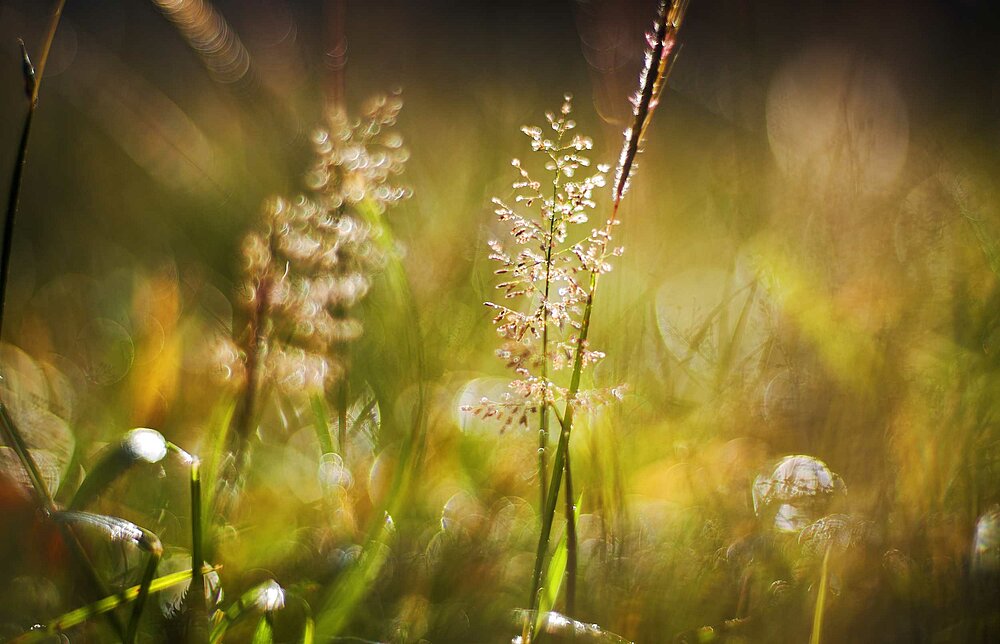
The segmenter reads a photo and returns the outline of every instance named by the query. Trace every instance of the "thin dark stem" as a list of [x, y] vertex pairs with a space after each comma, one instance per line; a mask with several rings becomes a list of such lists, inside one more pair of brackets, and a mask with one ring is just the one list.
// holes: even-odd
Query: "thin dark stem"
[[202, 511], [200, 461], [196, 456], [191, 463], [190, 470], [190, 492], [192, 543], [192, 576], [188, 594], [190, 601], [190, 611], [187, 631], [187, 638], [189, 642], [199, 642], [205, 640], [207, 635], [204, 628], [206, 615], [203, 566], [204, 560], [202, 528]]
[[12, 179], [3, 231], [3, 241], [0, 250], [0, 336], [1, 338], [5, 311], [6, 298], [13, 244], [14, 223], [18, 206], [22, 178], [26, 160], [31, 127], [35, 110], [34, 103], [31, 103], [24, 121], [19, 148]]
[[[0, 402], [0, 429], [6, 442], [11, 446], [28, 475], [32, 488], [32, 493], [41, 512], [50, 519], [58, 510], [37, 465], [29, 449], [6, 406]], [[108, 595], [107, 589], [71, 527], [62, 523], [57, 524], [64, 542], [83, 571], [93, 594], [97, 597], [103, 597]], [[125, 630], [115, 614], [110, 613], [106, 616], [111, 625], [120, 636], [124, 637]]]
[[258, 302], [254, 314], [250, 332], [250, 343], [247, 354], [247, 378], [240, 410], [236, 425], [238, 438], [241, 442], [246, 442], [249, 437], [251, 421], [256, 409], [256, 401], [259, 384], [260, 359], [266, 340], [265, 334], [266, 318], [269, 309], [270, 279], [265, 276], [258, 289]]
[[158, 539], [152, 543], [146, 567], [140, 585], [138, 597], [129, 620], [128, 627], [124, 641], [127, 644], [132, 644], [136, 639], [142, 613], [149, 595], [150, 586], [155, 576], [158, 565], [162, 555], [162, 547]]
[[243, 474], [247, 465], [251, 449], [250, 441], [251, 427], [256, 414], [261, 355], [266, 345], [266, 317], [269, 311], [270, 277], [263, 277], [257, 288], [257, 306], [253, 312], [249, 330], [246, 365], [246, 381], [239, 407], [233, 418], [232, 425], [235, 430], [235, 452], [237, 456], [235, 460], [236, 470], [232, 480], [237, 481]]
[[24, 170], [26, 163], [32, 121], [38, 102], [40, 88], [51, 47], [58, 27], [66, 0], [58, 0], [49, 21], [47, 32], [40, 53], [37, 71], [33, 68], [23, 41], [20, 42], [26, 94], [29, 101], [28, 108], [25, 118], [8, 197], [8, 204], [3, 228], [4, 232], [2, 247], [0, 251], [0, 337], [2, 337], [2, 326], [4, 318], [7, 288], [9, 277], [10, 262], [13, 246], [13, 234]]
[[23, 437], [17, 428], [6, 406], [0, 402], [0, 424], [5, 442], [13, 449], [18, 459], [26, 471], [32, 486], [32, 492], [36, 498], [36, 503], [43, 512], [50, 515], [56, 511], [55, 504], [41, 474], [40, 470], [31, 453]]
[[564, 496], [566, 520], [567, 552], [566, 579], [566, 612], [571, 618], [575, 613], [576, 580], [577, 570], [577, 551], [576, 512], [570, 453], [567, 449], [565, 464], [565, 483], [566, 487]]
[[[65, 5], [65, 0], [58, 0], [49, 21], [47, 33], [41, 49], [37, 71], [33, 68], [23, 41], [19, 41], [21, 51], [26, 93], [29, 100], [10, 189], [6, 214], [2, 247], [0, 251], [0, 337], [2, 337], [2, 326], [5, 309], [6, 295], [13, 244], [13, 234], [23, 174], [25, 168], [32, 121], [38, 102], [40, 88], [52, 43]], [[14, 450], [29, 475], [34, 490], [44, 511], [51, 515], [55, 510], [55, 505], [26, 443], [9, 414], [5, 405], [0, 400], [0, 417], [5, 440]]]

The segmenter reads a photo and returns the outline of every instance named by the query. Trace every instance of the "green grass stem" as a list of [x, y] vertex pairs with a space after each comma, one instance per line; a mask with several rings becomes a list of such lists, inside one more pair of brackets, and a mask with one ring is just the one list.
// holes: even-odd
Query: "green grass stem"
[[[602, 255], [606, 255], [612, 227], [617, 223], [620, 205], [626, 191], [632, 168], [644, 133], [654, 110], [670, 69], [670, 54], [674, 49], [676, 34], [689, 0], [676, 0], [671, 2], [661, 1], [653, 47], [635, 108], [633, 124], [627, 132], [618, 170], [618, 177], [614, 188], [611, 214], [607, 221], [602, 244]], [[529, 615], [538, 608], [540, 586], [554, 517], [558, 501], [560, 482], [564, 476], [569, 458], [569, 442], [574, 420], [576, 398], [579, 392], [583, 365], [583, 355], [588, 341], [599, 273], [595, 271], [591, 273], [580, 331], [575, 351], [571, 381], [562, 418], [560, 436], [555, 455], [548, 496], [546, 500], [534, 565], [529, 603]], [[529, 643], [534, 632], [525, 632], [523, 639]]]

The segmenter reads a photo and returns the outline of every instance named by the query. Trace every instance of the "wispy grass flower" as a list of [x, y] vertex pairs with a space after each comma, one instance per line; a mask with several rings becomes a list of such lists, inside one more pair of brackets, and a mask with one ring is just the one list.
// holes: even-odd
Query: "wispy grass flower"
[[[517, 175], [511, 199], [493, 199], [498, 220], [509, 227], [509, 241], [490, 240], [490, 259], [500, 265], [494, 272], [503, 280], [495, 287], [503, 293], [503, 299], [485, 304], [496, 312], [492, 321], [502, 342], [496, 354], [515, 374], [509, 393], [499, 400], [484, 399], [465, 408], [480, 417], [497, 419], [504, 428], [515, 425], [527, 426], [534, 415], [540, 413], [545, 424], [545, 412], [552, 404], [569, 402], [567, 383], [558, 383], [556, 373], [571, 367], [576, 347], [581, 345], [585, 367], [597, 363], [605, 354], [590, 348], [580, 336], [587, 292], [587, 275], [612, 269], [599, 247], [610, 235], [600, 230], [585, 231], [595, 206], [595, 193], [606, 185], [607, 166], [599, 166], [584, 177], [577, 176], [590, 169], [591, 161], [583, 154], [592, 148], [592, 139], [572, 133], [577, 124], [571, 119], [572, 105], [568, 95], [558, 114], [546, 114], [551, 135], [538, 127], [521, 128], [531, 141], [532, 150], [545, 157], [545, 169], [551, 174], [546, 184], [536, 180], [518, 158], [511, 161]], [[605, 400], [606, 396], [596, 393], [592, 396], [578, 396], [576, 403]]]
[[402, 104], [397, 96], [376, 98], [365, 108], [363, 119], [351, 123], [341, 111], [330, 112], [326, 126], [315, 131], [312, 138], [316, 161], [305, 176], [308, 191], [290, 200], [276, 197], [265, 208], [263, 228], [248, 235], [243, 245], [246, 279], [244, 289], [245, 303], [252, 310], [264, 303], [269, 342], [267, 364], [269, 379], [280, 388], [328, 388], [342, 378], [346, 369], [344, 348], [362, 335], [362, 324], [353, 311], [369, 291], [372, 276], [384, 262], [383, 250], [375, 240], [370, 211], [380, 214], [409, 195], [408, 190], [391, 182], [402, 170], [408, 155], [398, 134], [391, 130]]
[[[622, 394], [620, 387], [590, 396], [581, 389], [583, 371], [605, 355], [589, 346], [591, 316], [600, 276], [611, 270], [611, 260], [623, 251], [613, 244], [613, 228], [619, 224], [619, 208], [633, 175], [643, 138], [666, 83], [677, 47], [677, 34], [690, 0], [661, 1], [653, 30], [646, 36], [649, 46], [633, 104], [633, 122], [626, 130], [612, 189], [611, 213], [602, 227], [595, 228], [577, 242], [569, 241], [571, 227], [586, 224], [595, 205], [594, 193], [605, 185], [606, 166], [583, 180], [573, 180], [576, 173], [590, 163], [581, 153], [593, 147], [589, 139], [568, 134], [576, 125], [569, 117], [572, 109], [568, 97], [559, 114], [546, 115], [554, 136], [548, 139], [541, 128], [525, 127], [534, 151], [547, 156], [546, 169], [552, 173], [551, 193], [516, 160], [512, 163], [518, 173], [512, 204], [495, 199], [497, 218], [509, 225], [515, 248], [509, 249], [499, 241], [490, 241], [491, 258], [502, 266], [495, 272], [506, 279], [499, 286], [507, 300], [526, 299], [528, 305], [486, 303], [497, 312], [493, 321], [503, 341], [498, 354], [518, 376], [511, 384], [511, 391], [501, 401], [484, 400], [466, 409], [482, 417], [499, 419], [505, 428], [516, 422], [527, 426], [530, 414], [540, 413], [540, 477], [543, 502], [542, 521], [529, 598], [529, 615], [538, 609], [547, 550], [562, 480], [566, 481], [565, 499], [567, 523], [567, 612], [573, 613], [576, 560], [574, 499], [568, 445], [576, 412]], [[561, 428], [552, 466], [551, 484], [546, 485], [546, 441], [550, 408]], [[568, 385], [561, 386], [550, 377], [550, 371], [569, 368]], [[529, 642], [536, 625], [526, 619], [522, 639]], [[531, 217], [522, 210], [538, 205]]]
[[356, 309], [369, 291], [373, 277], [384, 266], [389, 250], [382, 236], [381, 215], [410, 194], [409, 189], [395, 183], [409, 156], [400, 135], [393, 129], [403, 102], [398, 95], [375, 97], [364, 106], [361, 119], [351, 120], [341, 109], [331, 109], [324, 125], [311, 135], [315, 159], [305, 176], [305, 191], [292, 198], [275, 197], [265, 205], [261, 225], [247, 235], [243, 243], [244, 279], [241, 299], [248, 313], [246, 329], [235, 345], [221, 348], [220, 355], [238, 358], [228, 363], [223, 371], [243, 380], [243, 396], [233, 421], [238, 453], [244, 453], [261, 392], [270, 387], [286, 392], [304, 392], [314, 397], [335, 398], [340, 414], [340, 452], [346, 445], [347, 384], [350, 367], [350, 348], [361, 336], [364, 328]]

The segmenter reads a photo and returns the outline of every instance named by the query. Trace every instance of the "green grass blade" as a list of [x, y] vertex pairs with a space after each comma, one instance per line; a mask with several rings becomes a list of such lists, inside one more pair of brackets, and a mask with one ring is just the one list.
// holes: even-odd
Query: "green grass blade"
[[305, 619], [301, 644], [313, 644], [315, 636], [315, 621], [311, 615], [307, 615]]
[[207, 435], [211, 437], [211, 444], [207, 453], [205, 465], [202, 469], [202, 487], [208, 491], [207, 507], [214, 508], [221, 469], [225, 458], [229, 432], [237, 406], [237, 402], [234, 398], [223, 404], [216, 405], [206, 428]]
[[274, 640], [273, 631], [270, 614], [266, 614], [260, 619], [253, 635], [252, 644], [273, 644]]
[[310, 398], [310, 403], [314, 418], [314, 428], [323, 454], [333, 453], [335, 450], [330, 430], [329, 418], [326, 412], [326, 402], [323, 397], [317, 394], [313, 394]]
[[52, 515], [55, 521], [64, 525], [85, 527], [95, 529], [113, 543], [120, 543], [131, 542], [143, 550], [150, 553], [162, 553], [162, 546], [158, 537], [150, 531], [129, 521], [114, 516], [78, 511], [61, 511]]
[[371, 588], [386, 558], [386, 549], [381, 547], [387, 536], [386, 522], [384, 520], [381, 526], [364, 547], [360, 558], [327, 594], [326, 608], [321, 612], [317, 628], [324, 640], [338, 634], [345, 627], [357, 604]]
[[[63, 631], [83, 623], [95, 616], [106, 613], [135, 600], [139, 597], [142, 588], [141, 584], [129, 588], [117, 594], [106, 597], [91, 604], [66, 613], [47, 624], [46, 633]], [[191, 576], [191, 570], [185, 570], [153, 579], [148, 586], [147, 594], [153, 594], [187, 581]], [[207, 567], [202, 568], [202, 574], [219, 570], [221, 566]]]
[[191, 620], [190, 629], [200, 628], [200, 619], [205, 613], [204, 577], [202, 570], [204, 559], [202, 522], [201, 473], [200, 460], [196, 457], [191, 461], [190, 474], [190, 491], [192, 546], [192, 578], [191, 585], [188, 595], [191, 607]]
[[140, 621], [150, 590], [162, 553], [162, 546], [150, 553], [147, 564], [139, 589], [134, 607], [129, 621], [125, 640], [126, 644], [131, 644], [135, 641]]
[[810, 639], [810, 644], [820, 644], [823, 621], [823, 617], [827, 594], [829, 563], [832, 547], [828, 545], [822, 562], [821, 573], [817, 598], [813, 619], [812, 632]]
[[565, 533], [560, 539], [549, 560], [544, 582], [540, 592], [540, 596], [534, 620], [534, 632], [538, 632], [543, 620], [543, 616], [553, 608], [558, 598], [562, 585], [568, 559], [567, 537]]
[[107, 449], [80, 486], [70, 505], [70, 509], [77, 510], [84, 508], [106, 490], [108, 486], [134, 466], [140, 463], [159, 463], [167, 454], [167, 442], [159, 432], [146, 428], [137, 428], [129, 432], [116, 444]]
[[217, 644], [222, 641], [229, 627], [246, 614], [261, 611], [268, 612], [268, 608], [273, 611], [284, 606], [284, 591], [275, 581], [269, 580], [248, 590], [235, 602], [229, 606], [211, 632], [209, 640], [211, 644]]
[[[538, 609], [535, 615], [535, 622], [534, 632], [538, 632], [545, 614], [552, 610], [555, 605], [559, 595], [565, 575], [568, 561], [568, 530], [561, 537], [549, 561], [540, 595]], [[578, 522], [582, 500], [582, 494], [578, 499], [573, 520]]]
[[122, 640], [129, 644], [134, 641], [140, 619], [163, 549], [162, 545], [157, 535], [131, 522], [117, 517], [78, 511], [62, 511], [52, 515], [56, 522], [68, 527], [81, 526], [95, 530], [112, 543], [132, 543], [148, 553], [149, 557], [137, 597], [137, 602]]

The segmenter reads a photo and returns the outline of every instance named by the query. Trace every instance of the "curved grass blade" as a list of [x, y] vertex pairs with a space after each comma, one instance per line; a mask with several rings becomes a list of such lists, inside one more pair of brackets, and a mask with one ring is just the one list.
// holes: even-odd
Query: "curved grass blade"
[[65, 525], [90, 527], [100, 532], [111, 542], [132, 543], [148, 553], [149, 557], [140, 585], [134, 608], [123, 639], [129, 644], [134, 641], [140, 620], [158, 564], [164, 550], [159, 539], [154, 533], [126, 520], [110, 516], [78, 511], [62, 511], [53, 515], [54, 520]]
[[[141, 584], [129, 588], [121, 592], [104, 598], [86, 606], [70, 611], [49, 622], [43, 629], [29, 632], [17, 638], [14, 642], [31, 642], [54, 633], [62, 632], [84, 623], [96, 616], [104, 614], [136, 600], [139, 596], [142, 588]], [[156, 578], [151, 581], [148, 588], [148, 594], [154, 594], [183, 583], [191, 577], [191, 571], [185, 570]], [[219, 570], [221, 566], [204, 566], [200, 572], [204, 575]]]
[[168, 449], [167, 442], [158, 431], [146, 428], [137, 428], [128, 432], [118, 444], [108, 448], [80, 486], [69, 507], [74, 510], [82, 509], [99, 496], [110, 484], [138, 463], [158, 463], [166, 456]]
[[222, 641], [229, 627], [245, 615], [262, 612], [267, 615], [283, 608], [285, 600], [285, 591], [276, 581], [270, 580], [252, 588], [246, 592], [223, 613], [221, 618], [211, 632], [209, 640], [210, 644], [218, 644]]
[[[110, 484], [134, 466], [141, 463], [159, 463], [170, 453], [174, 453], [181, 461], [189, 466], [192, 543], [192, 585], [195, 589], [194, 600], [194, 615], [204, 614], [204, 606], [197, 603], [204, 595], [204, 581], [200, 571], [204, 561], [202, 526], [200, 460], [164, 438], [159, 432], [148, 428], [136, 428], [127, 433], [117, 445], [110, 448], [82, 483], [70, 506], [73, 511], [84, 507], [103, 492]], [[134, 636], [146, 597], [141, 596], [137, 605], [137, 611], [132, 615], [126, 636], [129, 640]], [[145, 581], [152, 581], [162, 550], [160, 546], [160, 554], [155, 554], [155, 549], [146, 549], [151, 554], [144, 576]]]
[[[200, 483], [197, 459], [164, 438], [159, 432], [146, 428], [137, 428], [127, 433], [120, 442], [109, 450], [81, 485], [70, 507], [75, 510], [84, 507], [101, 493], [111, 483], [135, 465], [141, 463], [157, 463], [163, 460], [169, 451], [174, 453], [190, 466], [190, 478], [192, 517], [192, 576], [195, 589], [195, 597], [203, 597], [203, 579], [199, 573], [203, 558], [201, 539]], [[154, 577], [162, 552], [162, 546], [155, 535], [149, 533], [134, 541], [150, 554], [144, 574], [138, 601], [129, 621], [125, 636], [127, 642], [134, 641], [148, 594], [148, 585]], [[115, 528], [108, 528], [112, 535], [116, 534]]]
[[[56, 507], [38, 467], [25, 442], [22, 434], [17, 428], [6, 406], [0, 401], [0, 428], [3, 432], [5, 440], [11, 445], [28, 474], [31, 481], [33, 494], [41, 510], [48, 516], [53, 517], [57, 514]], [[104, 582], [85, 552], [76, 535], [67, 524], [62, 524], [62, 535], [72, 555], [85, 576], [87, 582], [97, 597], [108, 595]], [[115, 615], [109, 615], [109, 623], [124, 638], [125, 630]]]
[[81, 484], [70, 504], [70, 509], [78, 510], [86, 506], [96, 498], [113, 482], [134, 466], [142, 463], [153, 464], [159, 463], [170, 453], [175, 454], [182, 463], [192, 468], [197, 458], [164, 438], [158, 431], [147, 428], [136, 428], [126, 433], [118, 444], [107, 449], [101, 458]]

